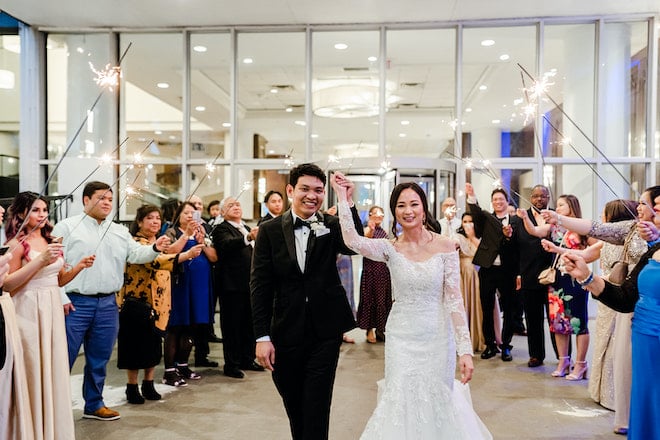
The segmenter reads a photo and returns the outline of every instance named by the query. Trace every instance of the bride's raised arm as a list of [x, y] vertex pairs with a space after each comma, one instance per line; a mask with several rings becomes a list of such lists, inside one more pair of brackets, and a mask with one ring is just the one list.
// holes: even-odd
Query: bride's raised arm
[[339, 201], [337, 214], [340, 220], [343, 242], [352, 250], [372, 260], [383, 262], [388, 260], [388, 252], [391, 247], [387, 239], [371, 239], [360, 236], [356, 230], [353, 221], [348, 201], [348, 188], [352, 188], [353, 184], [342, 174], [338, 172], [331, 175], [330, 180], [331, 184], [337, 195]]

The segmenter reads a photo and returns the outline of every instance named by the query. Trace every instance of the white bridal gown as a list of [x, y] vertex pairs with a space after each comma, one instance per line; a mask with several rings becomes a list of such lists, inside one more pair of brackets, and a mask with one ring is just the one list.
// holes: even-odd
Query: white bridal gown
[[386, 326], [387, 341], [385, 347], [385, 377], [379, 384], [379, 394], [377, 406], [361, 436], [362, 440], [377, 440], [470, 439], [492, 439], [491, 435], [473, 410], [468, 387], [455, 380], [456, 354], [472, 354], [472, 347], [460, 290], [459, 252], [439, 253], [424, 261], [412, 261], [397, 251], [388, 239], [370, 239], [358, 236], [355, 232], [348, 205], [343, 201], [339, 210], [344, 239], [347, 245], [364, 256], [373, 260], [386, 262], [390, 270], [394, 302]]

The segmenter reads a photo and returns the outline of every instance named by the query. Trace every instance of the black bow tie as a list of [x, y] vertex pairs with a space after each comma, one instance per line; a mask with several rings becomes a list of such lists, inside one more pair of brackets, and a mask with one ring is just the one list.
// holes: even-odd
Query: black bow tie
[[294, 230], [300, 228], [301, 228], [304, 226], [311, 229], [310, 224], [312, 222], [304, 220], [303, 220], [300, 218], [296, 218], [294, 224]]

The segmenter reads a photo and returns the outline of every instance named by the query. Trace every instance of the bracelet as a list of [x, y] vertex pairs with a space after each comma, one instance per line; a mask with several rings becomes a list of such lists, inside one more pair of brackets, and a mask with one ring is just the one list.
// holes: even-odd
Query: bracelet
[[582, 287], [584, 287], [588, 285], [592, 282], [594, 281], [594, 275], [591, 271], [586, 279], [581, 281], [576, 279], [576, 282]]

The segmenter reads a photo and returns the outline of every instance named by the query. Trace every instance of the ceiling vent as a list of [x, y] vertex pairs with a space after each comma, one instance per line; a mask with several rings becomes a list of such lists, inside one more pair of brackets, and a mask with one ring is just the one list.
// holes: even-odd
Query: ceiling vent
[[418, 88], [423, 86], [423, 83], [419, 82], [402, 82], [404, 83], [400, 83], [400, 88]]
[[279, 92], [290, 91], [295, 91], [295, 87], [292, 85], [281, 84], [277, 84], [275, 85], [271, 85], [270, 88], [278, 90]]
[[370, 70], [369, 67], [343, 67], [343, 71], [348, 72], [367, 72]]

